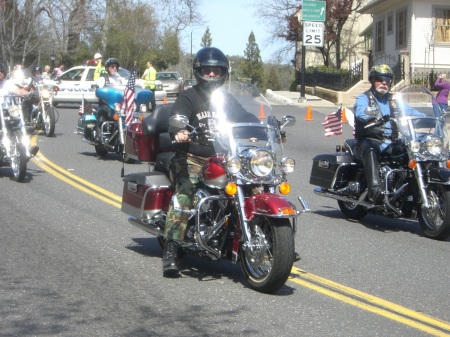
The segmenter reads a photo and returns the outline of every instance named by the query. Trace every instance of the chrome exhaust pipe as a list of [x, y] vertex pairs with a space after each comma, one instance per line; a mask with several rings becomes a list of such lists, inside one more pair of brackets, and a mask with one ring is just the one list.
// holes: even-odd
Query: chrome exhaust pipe
[[364, 207], [371, 208], [375, 207], [377, 206], [372, 203], [368, 202], [364, 200], [356, 200], [339, 194], [333, 191], [328, 189], [324, 189], [320, 187], [315, 187], [313, 190], [314, 194], [322, 196], [341, 201], [353, 203], [357, 205], [360, 205]]
[[163, 233], [160, 227], [154, 224], [150, 223], [145, 223], [138, 219], [134, 217], [128, 217], [128, 222], [132, 225], [140, 229], [153, 235], [158, 237], [163, 236]]

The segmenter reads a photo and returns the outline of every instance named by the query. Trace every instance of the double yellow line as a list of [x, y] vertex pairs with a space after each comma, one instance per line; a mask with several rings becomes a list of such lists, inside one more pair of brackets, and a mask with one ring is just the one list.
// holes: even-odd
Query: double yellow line
[[[433, 336], [444, 337], [450, 337], [450, 323], [434, 318], [360, 291], [345, 286], [332, 281], [307, 272], [294, 266], [289, 280], [304, 287], [361, 309], [381, 316], [424, 332]], [[121, 208], [121, 197], [114, 194], [71, 173], [48, 160], [40, 151], [34, 159], [36, 164], [41, 168], [59, 179], [82, 191], [118, 208]], [[36, 137], [32, 137], [34, 143]]]
[[346, 286], [307, 272], [293, 266], [291, 276], [289, 280], [305, 287], [359, 308], [422, 331], [433, 336], [446, 337], [450, 337], [450, 323], [428, 316], [396, 304]]

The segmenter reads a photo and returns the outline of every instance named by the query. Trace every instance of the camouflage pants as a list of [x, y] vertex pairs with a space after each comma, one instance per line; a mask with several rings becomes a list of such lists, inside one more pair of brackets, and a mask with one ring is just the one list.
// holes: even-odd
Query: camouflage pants
[[192, 208], [194, 189], [195, 184], [199, 181], [199, 175], [201, 174], [201, 170], [206, 158], [203, 158], [179, 152], [173, 159], [170, 169], [171, 169], [171, 180], [175, 182], [175, 193], [169, 206], [165, 228], [164, 237], [169, 240], [183, 241], [186, 230], [187, 224], [190, 214], [184, 213], [177, 209], [188, 210]]

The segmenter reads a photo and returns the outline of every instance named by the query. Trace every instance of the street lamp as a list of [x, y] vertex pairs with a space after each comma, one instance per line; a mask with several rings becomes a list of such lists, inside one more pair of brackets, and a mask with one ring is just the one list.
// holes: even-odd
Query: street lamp
[[51, 54], [50, 58], [52, 66], [52, 71], [53, 71], [55, 67], [55, 63], [56, 57], [54, 54]]

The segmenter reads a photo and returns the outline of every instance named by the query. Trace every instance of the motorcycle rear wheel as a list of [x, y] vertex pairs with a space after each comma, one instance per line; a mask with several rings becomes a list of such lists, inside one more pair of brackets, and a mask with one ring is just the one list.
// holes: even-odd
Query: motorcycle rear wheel
[[241, 247], [241, 266], [244, 273], [251, 288], [262, 293], [272, 293], [284, 285], [291, 271], [294, 259], [294, 235], [288, 219], [279, 219], [257, 216], [251, 221], [250, 228], [252, 238], [251, 243], [251, 247], [245, 248]]
[[18, 131], [14, 131], [12, 135], [11, 144], [11, 166], [13, 173], [13, 177], [14, 181], [19, 182], [23, 182], [25, 178], [27, 167], [27, 163], [28, 159], [26, 153], [26, 149], [24, 145], [20, 141], [22, 137], [22, 132]]
[[55, 129], [56, 119], [55, 114], [55, 110], [53, 106], [47, 106], [49, 107], [45, 107], [46, 111], [47, 112], [43, 114], [44, 132], [47, 137], [51, 137], [54, 135]]
[[450, 235], [450, 187], [442, 185], [429, 185], [426, 192], [427, 193], [428, 203], [432, 206], [429, 210], [421, 206], [419, 213], [419, 222], [423, 230], [426, 237], [437, 240], [446, 240]]
[[354, 203], [338, 200], [338, 205], [343, 214], [349, 219], [356, 220], [358, 220], [362, 218], [367, 215], [367, 212], [365, 208], [361, 206]]

